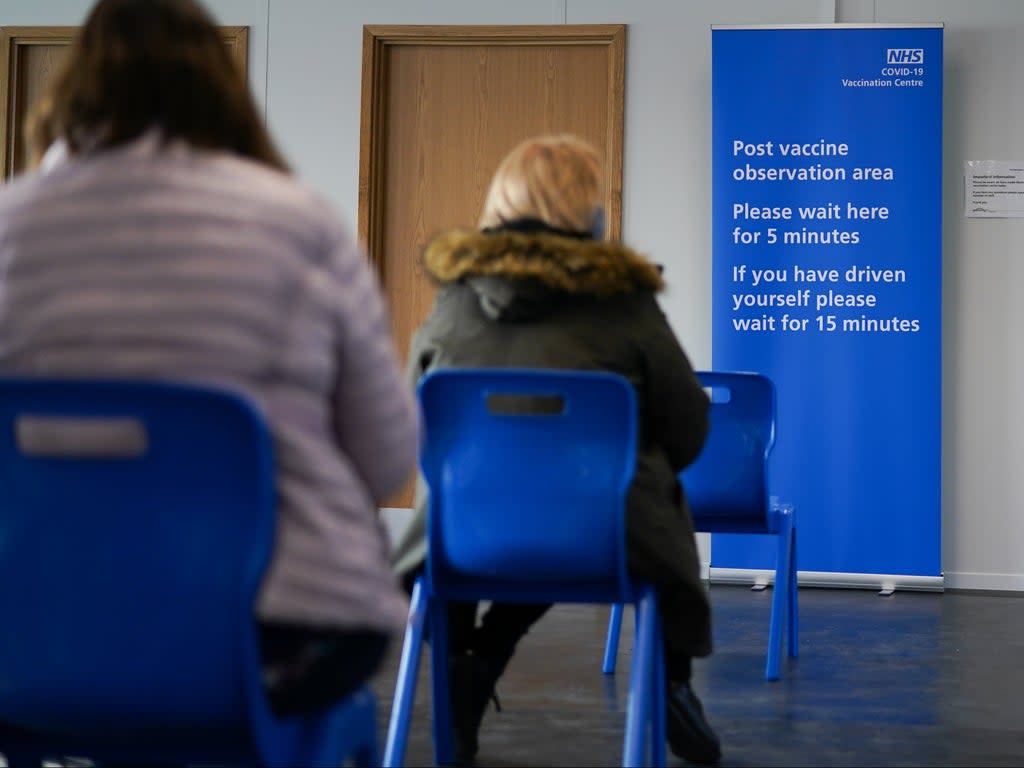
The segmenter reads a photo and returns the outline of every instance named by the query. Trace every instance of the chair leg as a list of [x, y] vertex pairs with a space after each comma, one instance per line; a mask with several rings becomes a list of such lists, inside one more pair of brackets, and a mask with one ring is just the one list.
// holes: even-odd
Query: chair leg
[[769, 637], [765, 675], [767, 680], [779, 680], [782, 652], [782, 635], [788, 620], [787, 604], [790, 596], [790, 585], [792, 542], [792, 516], [783, 509], [781, 517], [782, 525], [778, 535], [779, 543], [769, 631]]
[[653, 680], [653, 693], [651, 717], [650, 745], [651, 765], [660, 768], [666, 766], [666, 747], [667, 737], [666, 728], [667, 690], [665, 669], [663, 636], [660, 617], [656, 600], [654, 604], [654, 662], [652, 670]]
[[614, 603], [611, 608], [607, 633], [606, 645], [602, 668], [602, 673], [611, 675], [615, 673], [616, 663], [624, 605], [621, 603]]
[[381, 764], [380, 747], [377, 741], [377, 699], [368, 694], [367, 705], [364, 710], [364, 717], [366, 721], [364, 725], [366, 736], [353, 752], [352, 759], [356, 768], [372, 768]]
[[795, 512], [791, 512], [792, 517], [791, 526], [791, 539], [789, 563], [790, 592], [789, 596], [788, 625], [788, 655], [794, 658], [798, 656], [799, 621], [797, 567], [797, 533], [795, 517]]
[[30, 750], [13, 749], [8, 747], [4, 749], [2, 753], [6, 760], [6, 765], [10, 768], [37, 768], [42, 765], [42, 756], [37, 752]]
[[634, 606], [638, 616], [637, 636], [634, 643], [631, 674], [627, 708], [623, 757], [623, 768], [634, 768], [645, 764], [647, 727], [652, 714], [653, 682], [653, 671], [656, 666], [654, 644], [657, 639], [654, 633], [656, 619], [653, 589], [647, 588], [646, 594]]
[[375, 742], [365, 742], [357, 747], [353, 754], [353, 765], [357, 768], [371, 768], [381, 764]]
[[372, 768], [381, 764], [376, 733], [376, 706], [375, 699], [368, 695], [366, 703], [361, 712], [361, 732], [366, 735], [355, 747], [352, 752], [353, 765], [359, 768]]
[[[367, 686], [349, 695], [338, 720], [330, 720], [317, 725], [318, 730], [324, 728], [333, 735], [330, 739], [320, 736], [308, 739], [311, 751], [302, 756], [290, 755], [289, 765], [299, 761], [311, 768], [337, 768], [340, 753], [343, 765], [351, 764], [359, 768], [369, 768], [381, 765], [377, 733], [377, 700]], [[265, 765], [272, 766], [278, 763], [269, 760]]]
[[449, 683], [449, 650], [447, 616], [447, 602], [431, 598], [429, 605], [430, 624], [432, 636], [431, 643], [431, 659], [432, 705], [435, 759], [436, 765], [443, 766], [453, 764], [455, 756]]
[[410, 610], [401, 654], [382, 765], [386, 768], [395, 768], [403, 764], [416, 689], [422, 643], [427, 622], [427, 596], [422, 576], [416, 582], [413, 589], [410, 604]]

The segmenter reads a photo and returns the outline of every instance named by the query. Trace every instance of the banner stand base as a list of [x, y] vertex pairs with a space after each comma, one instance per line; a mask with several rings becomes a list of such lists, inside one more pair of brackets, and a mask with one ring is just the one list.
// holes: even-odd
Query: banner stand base
[[[797, 573], [798, 586], [806, 587], [877, 589], [881, 594], [891, 595], [894, 590], [931, 591], [944, 592], [944, 579], [942, 575], [934, 576], [896, 575], [801, 571]], [[775, 571], [766, 569], [741, 569], [712, 567], [708, 570], [711, 584], [746, 584], [758, 589], [774, 582]]]

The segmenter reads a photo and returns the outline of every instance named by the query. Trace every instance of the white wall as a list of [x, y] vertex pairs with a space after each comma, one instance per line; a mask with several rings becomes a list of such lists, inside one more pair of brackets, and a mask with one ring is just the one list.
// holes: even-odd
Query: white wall
[[[361, 50], [363, 24], [485, 24], [628, 23], [624, 177], [624, 239], [665, 264], [670, 288], [664, 299], [665, 310], [697, 367], [710, 365], [710, 25], [716, 23], [945, 22], [945, 49], [943, 562], [948, 587], [1024, 590], [1024, 470], [1024, 361], [1015, 331], [1024, 328], [1024, 303], [1017, 300], [1024, 277], [1024, 220], [966, 220], [962, 214], [962, 166], [965, 159], [1024, 159], [1024, 56], [1024, 2], [1014, 0], [553, 0], [206, 0], [221, 23], [250, 26], [250, 79], [279, 143], [299, 175], [327, 195], [354, 222], [357, 195]], [[85, 0], [0, 0], [0, 25], [80, 24], [90, 3]]]
[[[249, 26], [249, 75], [254, 93], [261, 103], [265, 102], [267, 63], [267, 22], [270, 0], [201, 0], [222, 25]], [[0, 0], [0, 26], [71, 25], [82, 25], [95, 0]]]
[[1024, 219], [968, 219], [963, 216], [963, 165], [966, 160], [1024, 160], [1024, 3], [1013, 0], [877, 0], [874, 19], [881, 22], [940, 21], [945, 23], [944, 171], [943, 518], [943, 565], [950, 587], [1024, 589], [1024, 348], [1024, 307], [1020, 288], [1024, 283]]

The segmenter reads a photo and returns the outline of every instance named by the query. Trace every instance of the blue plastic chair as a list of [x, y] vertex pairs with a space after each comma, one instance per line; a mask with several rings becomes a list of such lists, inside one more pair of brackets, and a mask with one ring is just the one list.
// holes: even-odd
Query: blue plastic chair
[[0, 379], [0, 482], [4, 508], [0, 520], [0, 618], [0, 750], [12, 765], [38, 764], [45, 756], [78, 755], [102, 762], [161, 764], [194, 763], [281, 766], [337, 766], [350, 754], [362, 766], [376, 763], [375, 699], [365, 689], [322, 715], [276, 719], [269, 710], [262, 683], [254, 601], [271, 552], [276, 505], [271, 441], [259, 413], [236, 395], [198, 387], [151, 382]]
[[[798, 656], [797, 550], [795, 513], [791, 505], [777, 503], [768, 493], [767, 468], [775, 437], [775, 392], [771, 379], [756, 373], [697, 372], [703, 387], [711, 389], [710, 432], [700, 455], [680, 476], [689, 501], [696, 530], [701, 532], [770, 534], [777, 537], [778, 548], [765, 675], [767, 680], [777, 680], [780, 675], [783, 629], [788, 629], [788, 656]], [[614, 673], [623, 606], [615, 605], [610, 618], [603, 669], [606, 674]]]
[[422, 644], [428, 623], [432, 639], [433, 736], [437, 764], [449, 764], [454, 757], [448, 684], [447, 602], [453, 600], [490, 600], [514, 602], [634, 603], [638, 614], [638, 653], [634, 654], [622, 762], [626, 766], [644, 765], [648, 745], [652, 764], [665, 764], [665, 725], [662, 645], [655, 593], [649, 585], [632, 583], [627, 575], [624, 532], [626, 495], [636, 468], [636, 395], [626, 378], [601, 372], [457, 369], [436, 371], [424, 378], [418, 390], [426, 427], [420, 462], [430, 493], [427, 568], [414, 587], [384, 755], [385, 767], [403, 764]]

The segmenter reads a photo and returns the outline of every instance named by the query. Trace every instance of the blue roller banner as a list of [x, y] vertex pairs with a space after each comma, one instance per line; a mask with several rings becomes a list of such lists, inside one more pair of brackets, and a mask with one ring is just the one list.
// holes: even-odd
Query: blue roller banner
[[[811, 25], [804, 27], [713, 27], [713, 266], [712, 369], [754, 371], [771, 376], [777, 389], [777, 439], [770, 467], [771, 493], [796, 506], [799, 571], [939, 577], [940, 573], [942, 88], [943, 34], [941, 26]], [[775, 544], [769, 537], [714, 535], [711, 567], [733, 569], [774, 569]]]

